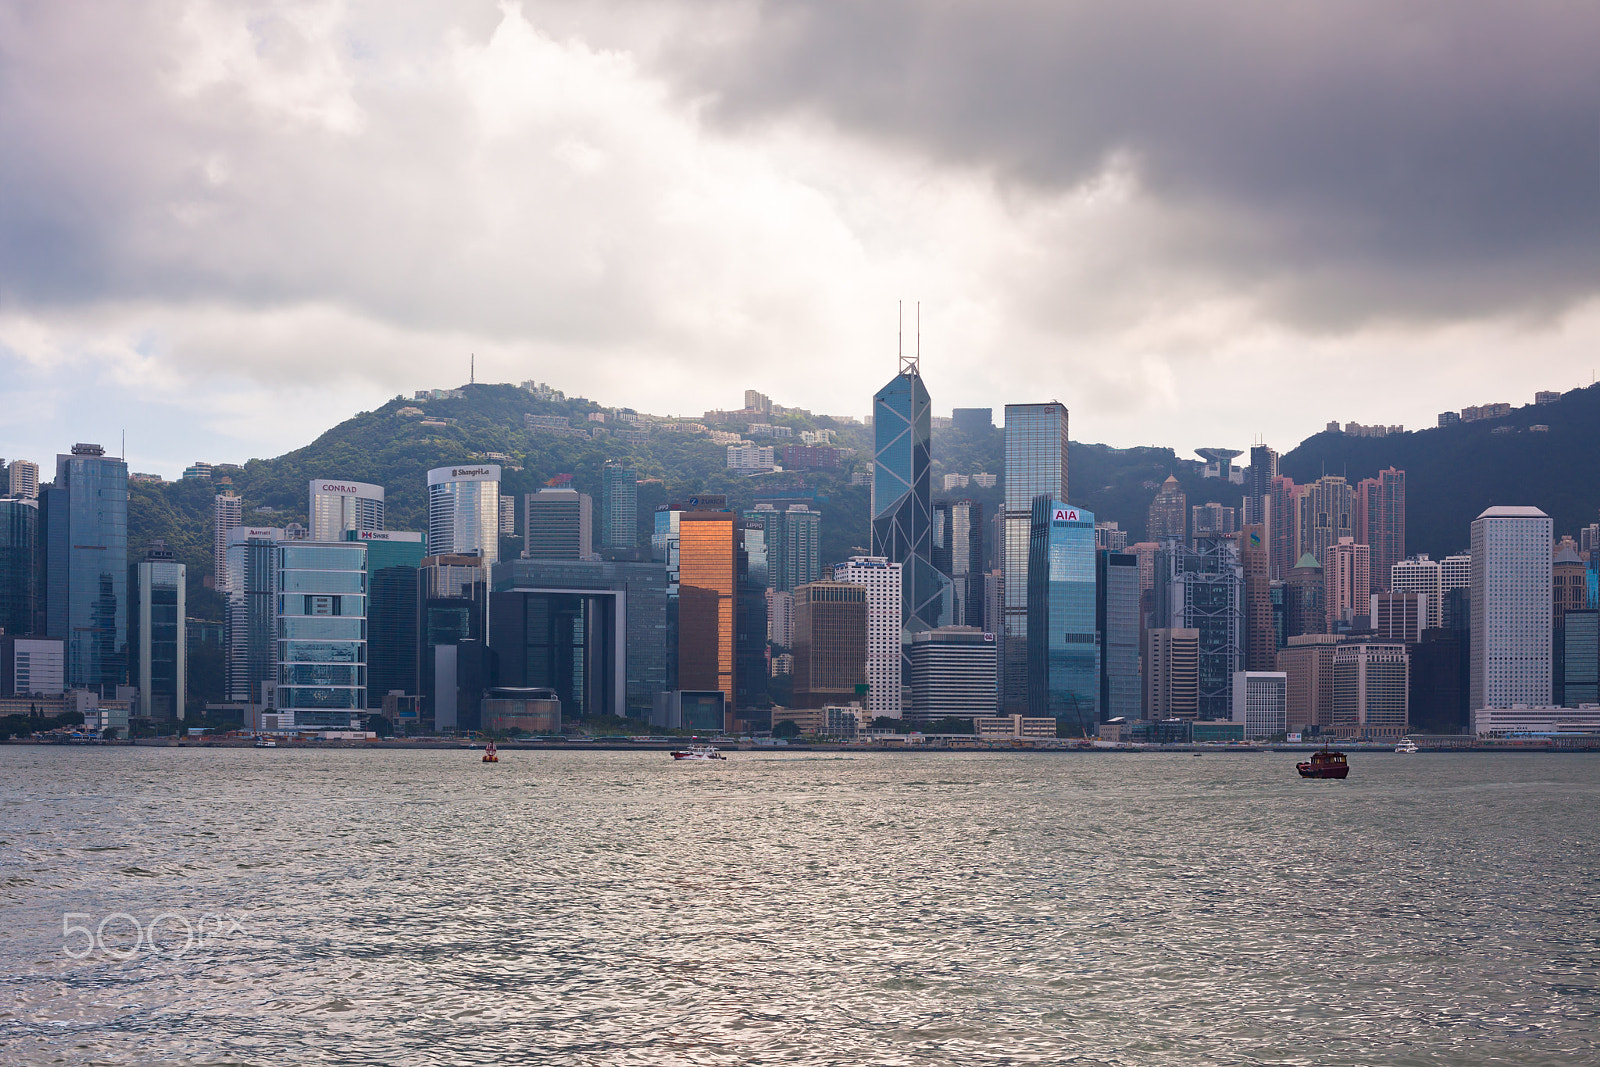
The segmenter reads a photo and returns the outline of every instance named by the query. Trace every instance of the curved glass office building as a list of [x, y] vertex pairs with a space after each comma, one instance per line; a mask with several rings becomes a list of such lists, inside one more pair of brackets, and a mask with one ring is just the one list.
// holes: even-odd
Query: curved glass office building
[[1027, 577], [1027, 656], [1029, 715], [1063, 719], [1089, 737], [1097, 734], [1100, 715], [1100, 650], [1097, 623], [1097, 591], [1095, 521], [1092, 513], [1040, 495], [1032, 504]]
[[428, 473], [429, 502], [428, 556], [477, 553], [486, 568], [498, 560], [500, 466], [493, 463], [435, 468]]

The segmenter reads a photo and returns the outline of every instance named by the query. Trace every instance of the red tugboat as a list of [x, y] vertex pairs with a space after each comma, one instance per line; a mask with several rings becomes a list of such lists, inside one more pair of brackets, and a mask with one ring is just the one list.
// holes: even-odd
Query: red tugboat
[[1296, 764], [1298, 772], [1302, 778], [1332, 779], [1345, 779], [1349, 770], [1347, 759], [1344, 753], [1328, 749], [1325, 744], [1324, 748], [1312, 754], [1310, 761]]
[[487, 763], [499, 762], [495, 742], [490, 741], [486, 748], [485, 753], [482, 757], [482, 762]]

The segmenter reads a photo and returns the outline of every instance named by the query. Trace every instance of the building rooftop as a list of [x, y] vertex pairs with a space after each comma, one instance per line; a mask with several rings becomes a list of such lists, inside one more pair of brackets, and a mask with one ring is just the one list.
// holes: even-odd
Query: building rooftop
[[1488, 518], [1549, 518], [1544, 512], [1536, 507], [1528, 506], [1495, 506], [1487, 509], [1478, 516], [1479, 519]]

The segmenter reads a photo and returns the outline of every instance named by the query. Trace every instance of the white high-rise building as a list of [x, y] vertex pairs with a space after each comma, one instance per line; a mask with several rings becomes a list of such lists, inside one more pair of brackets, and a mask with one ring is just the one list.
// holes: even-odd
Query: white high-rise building
[[38, 465], [30, 461], [22, 460], [13, 460], [7, 468], [9, 479], [9, 496], [34, 499], [38, 497]]
[[477, 553], [486, 569], [498, 560], [500, 466], [495, 464], [470, 465], [438, 468], [429, 471], [429, 512], [428, 555]]
[[343, 542], [347, 531], [384, 531], [384, 487], [367, 483], [333, 479], [316, 479], [309, 483], [310, 540], [320, 542]]
[[1552, 694], [1552, 520], [1540, 509], [1522, 506], [1496, 506], [1485, 510], [1471, 526], [1471, 594], [1470, 709], [1549, 705]]
[[1231, 708], [1231, 722], [1245, 724], [1244, 736], [1247, 740], [1273, 737], [1287, 730], [1287, 697], [1288, 677], [1286, 672], [1263, 672], [1241, 671], [1233, 673], [1233, 688]]
[[1450, 555], [1440, 562], [1441, 572], [1441, 596], [1457, 588], [1470, 589], [1472, 574], [1472, 557], [1469, 553], [1462, 555]]
[[902, 586], [901, 563], [891, 563], [886, 557], [856, 556], [835, 566], [835, 581], [864, 585], [867, 589], [867, 642], [866, 671], [868, 687], [866, 705], [871, 717], [902, 718]]
[[214, 588], [225, 596], [235, 590], [235, 583], [231, 580], [228, 549], [232, 532], [242, 525], [242, 499], [230, 489], [214, 496], [214, 561], [213, 580]]
[[1395, 593], [1412, 595], [1421, 593], [1427, 595], [1427, 616], [1425, 627], [1436, 628], [1443, 626], [1442, 567], [1441, 562], [1432, 560], [1426, 554], [1395, 562], [1391, 567], [1390, 590]]

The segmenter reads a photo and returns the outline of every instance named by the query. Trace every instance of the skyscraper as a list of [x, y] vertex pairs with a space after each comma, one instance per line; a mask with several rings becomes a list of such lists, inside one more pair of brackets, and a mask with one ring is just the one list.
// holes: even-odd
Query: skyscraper
[[1131, 553], [1097, 551], [1097, 626], [1101, 651], [1101, 717], [1103, 721], [1119, 718], [1136, 719], [1141, 717], [1142, 696], [1140, 678], [1141, 590], [1138, 558]]
[[611, 550], [630, 550], [638, 546], [637, 472], [635, 468], [618, 460], [607, 461], [603, 469], [601, 512], [601, 535], [603, 548]]
[[971, 500], [934, 502], [934, 563], [951, 581], [954, 594], [954, 620], [956, 624], [983, 629], [984, 523], [982, 503]]
[[70, 455], [58, 455], [55, 481], [42, 495], [43, 503], [47, 634], [65, 641], [67, 687], [90, 689], [109, 695], [125, 679], [127, 639], [127, 467], [124, 459], [108, 457], [98, 444], [75, 444]]
[[1405, 472], [1391, 467], [1381, 471], [1376, 478], [1362, 480], [1357, 487], [1357, 540], [1371, 546], [1371, 593], [1389, 590], [1392, 566], [1405, 558]]
[[738, 528], [732, 512], [682, 512], [678, 517], [678, 690], [722, 691], [729, 715], [735, 706], [737, 555]]
[[1198, 716], [1198, 675], [1199, 631], [1192, 628], [1155, 627], [1145, 630], [1143, 638], [1144, 682], [1144, 717], [1157, 721], [1173, 718], [1193, 720]]
[[590, 496], [569, 488], [543, 488], [526, 496], [526, 511], [524, 525], [525, 547], [522, 558], [581, 560], [597, 558], [592, 548], [592, 502]]
[[225, 650], [225, 686], [228, 701], [265, 705], [271, 703], [276, 667], [278, 571], [275, 566], [275, 546], [285, 538], [283, 528], [240, 527], [230, 531], [226, 563], [231, 585], [227, 596]]
[[835, 566], [835, 581], [865, 586], [867, 591], [867, 683], [869, 687], [865, 706], [871, 717], [903, 718], [902, 695], [903, 691], [901, 619], [903, 615], [900, 600], [904, 584], [900, 564], [881, 557], [858, 557]]
[[40, 494], [38, 480], [39, 468], [37, 464], [27, 460], [13, 460], [7, 468], [8, 486], [9, 495], [34, 499]]
[[338, 479], [312, 479], [309, 484], [309, 540], [323, 542], [343, 541], [346, 531], [384, 530], [384, 487], [372, 484]]
[[1552, 689], [1551, 666], [1552, 640], [1551, 611], [1551, 520], [1541, 509], [1523, 506], [1499, 506], [1486, 509], [1471, 525], [1470, 712], [1522, 704], [1537, 706], [1549, 704]]
[[129, 577], [129, 653], [130, 683], [138, 688], [137, 707], [131, 714], [157, 721], [182, 720], [185, 716], [186, 692], [186, 569], [162, 540], [151, 541], [143, 560], [131, 566]]
[[1246, 475], [1243, 502], [1243, 523], [1260, 525], [1270, 529], [1272, 480], [1278, 477], [1278, 455], [1270, 446], [1256, 445], [1250, 449], [1250, 462]]
[[914, 634], [910, 652], [912, 664], [912, 692], [909, 716], [913, 721], [927, 723], [949, 717], [970, 718], [995, 714], [997, 698], [996, 675], [997, 665], [994, 635], [972, 627], [950, 626]]
[[1224, 537], [1233, 536], [1237, 531], [1236, 510], [1230, 506], [1226, 506], [1213, 502], [1209, 502], [1191, 507], [1191, 535], [1196, 540], [1209, 537]]
[[382, 698], [393, 691], [417, 695], [418, 597], [418, 571], [427, 549], [421, 533], [393, 531], [349, 531], [345, 538], [366, 545], [367, 625], [367, 673], [368, 707], [380, 707]]
[[821, 513], [804, 504], [791, 504], [782, 514], [783, 549], [781, 555], [784, 589], [792, 589], [806, 583], [818, 580], [822, 571], [820, 548]]
[[1347, 535], [1325, 549], [1322, 569], [1326, 618], [1326, 632], [1334, 632], [1339, 624], [1355, 624], [1358, 616], [1370, 615], [1370, 546], [1357, 543]]
[[1270, 478], [1267, 497], [1268, 537], [1270, 549], [1270, 575], [1275, 580], [1286, 580], [1302, 554], [1298, 546], [1298, 502], [1300, 494], [1293, 480], [1285, 476]]
[[794, 589], [794, 706], [812, 708], [859, 699], [857, 687], [867, 684], [867, 641], [868, 621], [867, 588], [859, 583], [820, 580]]
[[1153, 499], [1148, 511], [1146, 540], [1159, 543], [1169, 540], [1187, 541], [1187, 498], [1174, 475], [1169, 475]]
[[1269, 575], [1269, 555], [1264, 525], [1252, 522], [1239, 533], [1240, 557], [1244, 580], [1245, 670], [1249, 672], [1272, 672], [1275, 668], [1277, 645], [1271, 598], [1271, 581]]
[[40, 621], [39, 572], [39, 519], [37, 502], [31, 498], [9, 497], [0, 500], [0, 633], [13, 636], [35, 634]]
[[1101, 651], [1097, 621], [1097, 585], [1094, 516], [1089, 512], [1041, 497], [1035, 499], [1031, 517], [1027, 630], [1028, 715], [1064, 720], [1076, 736], [1095, 736], [1100, 721]]
[[1390, 590], [1396, 593], [1413, 594], [1425, 594], [1427, 598], [1427, 615], [1423, 628], [1439, 628], [1443, 626], [1442, 568], [1440, 563], [1423, 554], [1414, 558], [1397, 561], [1390, 566]]
[[1227, 720], [1232, 714], [1232, 675], [1243, 666], [1243, 578], [1236, 540], [1225, 538], [1198, 539], [1192, 551], [1172, 540], [1157, 555], [1154, 619], [1161, 628], [1198, 630], [1198, 715], [1204, 720]]
[[1305, 553], [1291, 570], [1286, 581], [1287, 613], [1286, 637], [1290, 638], [1304, 634], [1323, 634], [1327, 632], [1327, 616], [1324, 597], [1324, 575], [1322, 566], [1313, 554]]
[[1325, 553], [1329, 545], [1338, 543], [1341, 538], [1355, 539], [1355, 492], [1343, 476], [1325, 475], [1302, 489], [1299, 501], [1298, 528], [1298, 554], [1310, 553], [1326, 567]]
[[275, 708], [279, 727], [348, 729], [357, 723], [357, 714], [366, 708], [367, 652], [366, 546], [358, 542], [326, 543], [287, 540], [274, 547], [276, 587], [280, 592], [277, 619]]
[[493, 464], [435, 468], [428, 473], [429, 506], [428, 555], [477, 553], [486, 570], [498, 560], [499, 498], [501, 466]]
[[1006, 714], [1029, 714], [1030, 704], [1028, 623], [1030, 548], [1035, 498], [1043, 497], [1052, 502], [1068, 499], [1068, 410], [1059, 401], [1045, 403], [1011, 404], [1005, 407], [1005, 488], [1001, 516], [1002, 618], [985, 620], [1000, 635], [1002, 712]]
[[234, 587], [229, 571], [228, 552], [232, 532], [242, 524], [242, 499], [231, 488], [214, 495], [213, 514], [213, 583], [215, 590], [225, 596], [233, 591]]
[[[872, 488], [872, 553], [900, 566], [901, 583], [902, 644], [908, 646], [911, 633], [940, 626], [949, 596], [949, 581], [932, 564], [931, 460], [931, 400], [920, 376], [918, 359], [902, 357], [900, 372], [874, 395], [874, 462]], [[902, 671], [909, 671], [909, 658], [902, 652]]]

